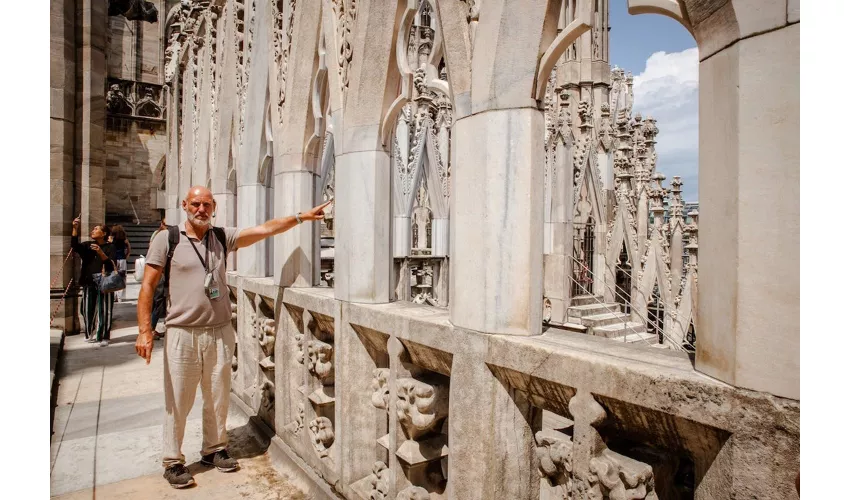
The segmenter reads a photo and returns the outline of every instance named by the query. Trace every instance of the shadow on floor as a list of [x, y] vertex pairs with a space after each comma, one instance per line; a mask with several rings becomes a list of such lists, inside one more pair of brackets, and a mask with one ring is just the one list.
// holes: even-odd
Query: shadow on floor
[[[266, 437], [263, 433], [258, 431], [256, 427], [259, 421], [258, 417], [252, 416], [245, 425], [227, 431], [229, 443], [227, 449], [230, 456], [238, 460], [253, 458], [265, 454], [270, 444], [270, 439]], [[187, 467], [194, 476], [215, 469], [204, 465], [198, 461], [187, 465]]]

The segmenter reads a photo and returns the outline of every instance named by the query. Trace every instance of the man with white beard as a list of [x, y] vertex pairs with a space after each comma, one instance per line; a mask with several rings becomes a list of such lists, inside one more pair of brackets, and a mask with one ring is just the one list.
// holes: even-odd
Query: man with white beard
[[305, 221], [321, 220], [330, 201], [299, 214], [270, 220], [260, 225], [245, 229], [211, 227], [211, 221], [217, 206], [212, 194], [206, 187], [197, 186], [190, 188], [182, 204], [188, 219], [182, 226], [172, 226], [156, 235], [149, 249], [137, 309], [139, 332], [135, 350], [149, 365], [153, 348], [153, 332], [151, 326], [151, 313], [154, 291], [164, 271], [168, 302], [164, 359], [165, 419], [163, 434], [163, 456], [164, 476], [173, 488], [184, 488], [194, 484], [194, 478], [185, 466], [185, 457], [181, 451], [187, 417], [193, 406], [197, 388], [200, 383], [203, 400], [203, 430], [202, 463], [227, 473], [238, 469], [238, 462], [228, 455], [226, 426], [231, 378], [231, 361], [235, 345], [235, 335], [231, 323], [231, 308], [226, 286], [226, 254], [288, 230]]

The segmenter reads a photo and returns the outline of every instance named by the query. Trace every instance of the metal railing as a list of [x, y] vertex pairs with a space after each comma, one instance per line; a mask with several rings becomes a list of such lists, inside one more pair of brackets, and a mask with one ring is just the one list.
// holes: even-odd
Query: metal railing
[[[634, 314], [640, 318], [646, 326], [651, 325], [655, 330], [663, 335], [664, 331], [660, 324], [656, 321], [650, 321], [648, 317], [644, 316], [632, 306], [630, 314]], [[615, 298], [627, 298], [630, 302], [630, 296], [615, 283], [613, 288], [604, 280], [599, 281], [610, 291], [614, 294]], [[595, 282], [595, 277], [593, 277], [593, 272], [573, 256], [570, 256], [574, 261], [584, 268], [583, 271], [591, 275]], [[679, 341], [686, 345], [695, 351], [695, 346], [683, 336]], [[687, 351], [681, 345], [675, 344], [670, 344], [675, 346], [677, 350]], [[598, 300], [595, 295], [591, 293], [590, 295], [596, 301], [603, 305], [605, 304]], [[574, 280], [571, 275], [569, 279]]]

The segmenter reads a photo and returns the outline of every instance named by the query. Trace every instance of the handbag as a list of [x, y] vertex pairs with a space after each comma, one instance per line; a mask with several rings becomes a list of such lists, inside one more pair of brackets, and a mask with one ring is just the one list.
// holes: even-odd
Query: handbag
[[146, 260], [144, 255], [140, 255], [136, 260], [134, 265], [135, 267], [134, 273], [134, 277], [136, 282], [143, 282], [144, 271]]
[[118, 268], [114, 261], [112, 261], [113, 265], [113, 271], [108, 275], [105, 273], [105, 265], [100, 274], [94, 274], [93, 277], [95, 282], [102, 293], [113, 293], [125, 289], [126, 285], [125, 278], [118, 272]]

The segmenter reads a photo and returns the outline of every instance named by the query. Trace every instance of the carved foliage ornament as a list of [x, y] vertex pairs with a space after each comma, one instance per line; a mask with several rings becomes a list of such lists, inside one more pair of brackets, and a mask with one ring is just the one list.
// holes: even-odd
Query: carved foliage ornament
[[333, 0], [333, 9], [336, 19], [337, 42], [339, 46], [338, 59], [338, 69], [340, 77], [341, 89], [345, 97], [349, 84], [348, 73], [353, 53], [351, 44], [352, 38], [351, 32], [356, 18], [356, 0]]
[[311, 440], [314, 448], [321, 458], [327, 457], [329, 448], [334, 443], [334, 434], [332, 422], [326, 417], [318, 417], [310, 422], [309, 427]]
[[449, 396], [447, 387], [440, 385], [434, 385], [412, 378], [402, 378], [397, 381], [397, 394], [396, 409], [399, 422], [403, 427], [407, 436], [415, 440], [435, 429], [448, 414], [448, 408]]

